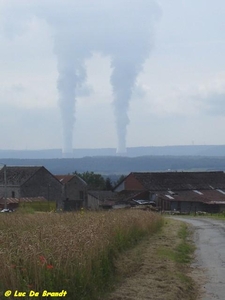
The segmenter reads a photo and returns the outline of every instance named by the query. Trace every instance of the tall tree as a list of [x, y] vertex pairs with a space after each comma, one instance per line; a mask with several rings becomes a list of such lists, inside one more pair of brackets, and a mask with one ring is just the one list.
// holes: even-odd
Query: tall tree
[[110, 178], [108, 176], [105, 180], [105, 189], [110, 191], [111, 190], [113, 189], [113, 186]]
[[104, 190], [106, 187], [105, 179], [104, 178], [101, 174], [96, 174], [93, 172], [91, 172], [87, 171], [83, 173], [79, 173], [75, 171], [73, 174], [75, 174], [82, 178], [88, 185], [88, 189], [93, 190]]
[[121, 181], [122, 183], [122, 180], [127, 176], [125, 175], [121, 175], [118, 179], [118, 180], [114, 182], [114, 187], [117, 186]]

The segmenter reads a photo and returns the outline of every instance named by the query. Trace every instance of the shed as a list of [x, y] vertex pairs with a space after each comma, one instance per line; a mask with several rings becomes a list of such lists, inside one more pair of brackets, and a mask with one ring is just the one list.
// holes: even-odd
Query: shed
[[101, 190], [93, 191], [88, 191], [88, 208], [93, 210], [97, 210], [103, 208], [112, 208], [118, 198], [118, 197], [117, 193], [111, 191]]

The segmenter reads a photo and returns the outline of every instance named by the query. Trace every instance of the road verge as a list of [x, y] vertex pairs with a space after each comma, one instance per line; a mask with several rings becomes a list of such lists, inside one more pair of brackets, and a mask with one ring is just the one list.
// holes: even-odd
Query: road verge
[[193, 300], [197, 299], [198, 291], [198, 287], [192, 278], [190, 265], [193, 258], [194, 246], [191, 240], [191, 231], [190, 227], [182, 222], [169, 219], [165, 219], [164, 225], [161, 231], [153, 236], [143, 241], [134, 248], [120, 255], [116, 263], [117, 280], [113, 287], [114, 291], [109, 294], [107, 300], [143, 300], [147, 299], [186, 300]]

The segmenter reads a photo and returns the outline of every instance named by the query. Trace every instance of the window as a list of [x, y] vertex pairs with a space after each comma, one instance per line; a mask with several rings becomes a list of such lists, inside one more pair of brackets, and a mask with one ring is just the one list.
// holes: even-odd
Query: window
[[15, 198], [15, 193], [16, 192], [12, 191], [12, 198]]

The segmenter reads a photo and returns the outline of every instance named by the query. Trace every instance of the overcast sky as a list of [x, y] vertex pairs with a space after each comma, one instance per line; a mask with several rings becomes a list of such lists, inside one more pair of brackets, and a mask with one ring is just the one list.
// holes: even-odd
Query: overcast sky
[[[0, 149], [37, 149], [62, 148], [63, 123], [62, 118], [63, 107], [68, 105], [60, 100], [59, 77], [63, 59], [68, 58], [72, 65], [84, 61], [80, 72], [85, 69], [82, 81], [77, 83], [74, 107], [68, 106], [68, 116], [74, 108], [75, 121], [71, 119], [73, 140], [72, 144], [73, 148], [96, 148], [117, 147], [116, 115], [119, 111], [115, 101], [111, 75], [116, 63], [111, 60], [121, 56], [138, 62], [133, 82], [131, 99], [124, 104], [127, 110], [127, 121], [125, 126], [127, 130], [126, 141], [127, 147], [141, 146], [205, 144], [225, 144], [225, 41], [225, 0], [161, 0], [157, 1], [145, 0], [72, 0], [0, 0], [0, 105], [1, 109], [0, 126]], [[126, 86], [126, 80], [129, 75], [124, 72], [120, 77], [120, 86]]]

